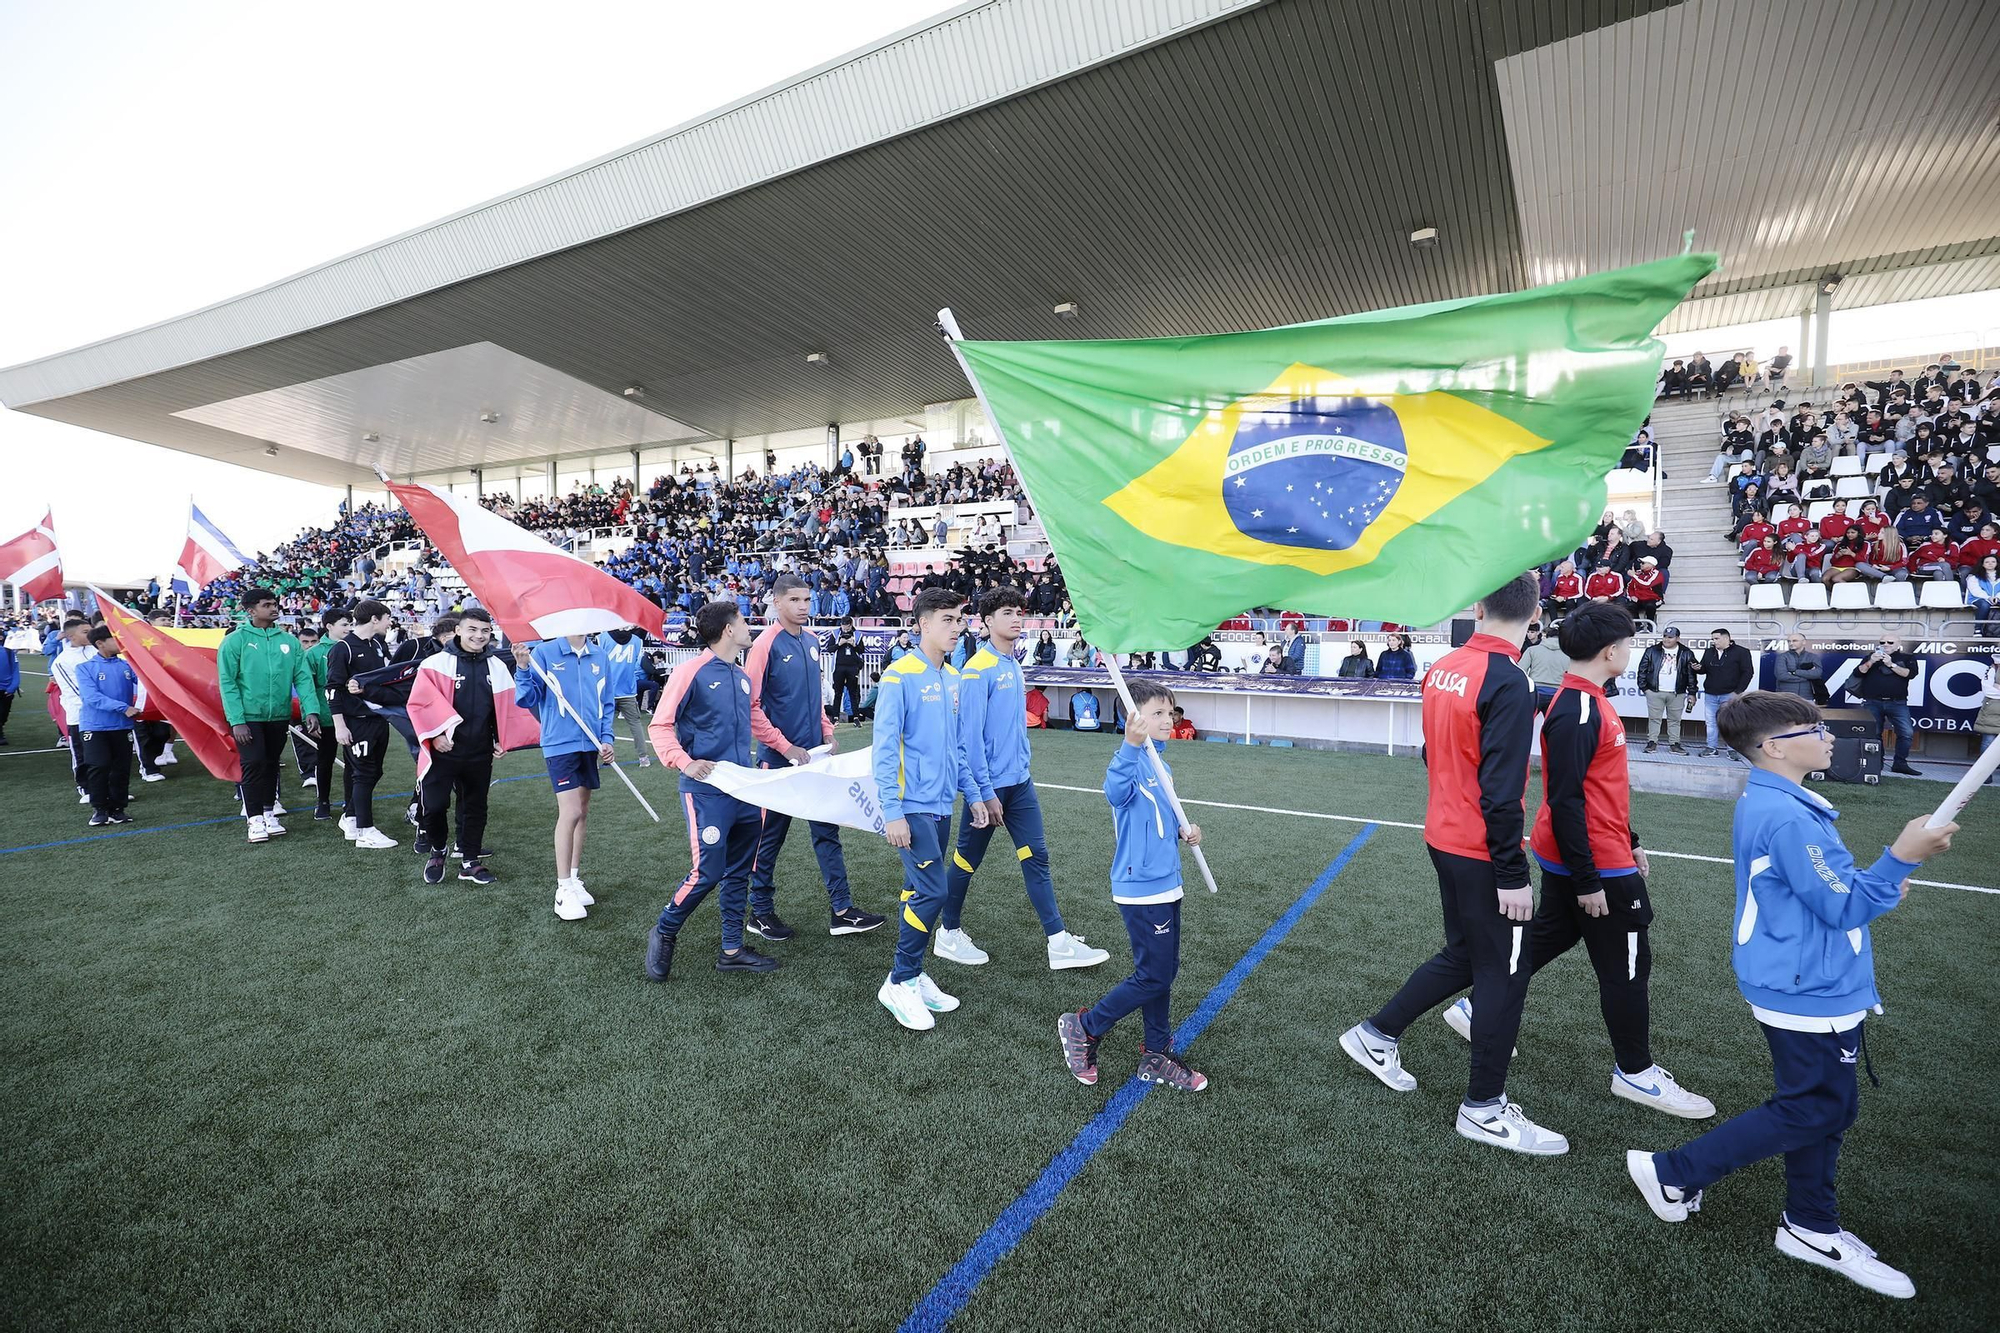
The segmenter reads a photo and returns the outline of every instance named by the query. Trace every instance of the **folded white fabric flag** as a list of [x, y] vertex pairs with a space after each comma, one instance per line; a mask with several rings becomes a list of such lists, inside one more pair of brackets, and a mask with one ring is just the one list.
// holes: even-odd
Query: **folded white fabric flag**
[[708, 784], [744, 802], [806, 820], [840, 825], [882, 835], [886, 826], [876, 798], [869, 750], [863, 749], [827, 756], [823, 749], [813, 751], [813, 762], [806, 767], [756, 768], [718, 762], [706, 780]]

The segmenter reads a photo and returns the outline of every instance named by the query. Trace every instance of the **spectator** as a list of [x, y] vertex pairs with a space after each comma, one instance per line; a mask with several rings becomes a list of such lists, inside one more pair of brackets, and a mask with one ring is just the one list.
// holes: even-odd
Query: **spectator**
[[1560, 648], [1555, 634], [1537, 625], [1531, 625], [1526, 637], [1519, 665], [1534, 685], [1537, 697], [1537, 712], [1543, 711], [1559, 690], [1563, 677], [1569, 670], [1569, 658]]
[[1768, 387], [1774, 391], [1781, 389], [1792, 360], [1788, 347], [1781, 345], [1777, 354], [1771, 358], [1764, 368], [1764, 380]]
[[1583, 600], [1583, 582], [1576, 572], [1574, 564], [1567, 559], [1557, 565], [1555, 578], [1546, 605], [1553, 616], [1559, 618], [1575, 608]]
[[[1905, 546], [1895, 530], [1884, 529], [1869, 549], [1869, 554], [1854, 567], [1862, 578], [1877, 582], [1908, 582], [1910, 577]], [[1850, 529], [1850, 535], [1859, 535], [1860, 529]]]
[[[1974, 724], [1975, 733], [1981, 736], [1979, 753], [1983, 754], [1996, 743], [1996, 737], [2000, 737], [2000, 655], [1990, 659], [1983, 681], [1981, 702]], [[2000, 770], [1987, 778], [1987, 785], [2000, 784]]]
[[1584, 585], [1584, 596], [1591, 601], [1624, 604], [1625, 582], [1624, 577], [1615, 571], [1609, 559], [1601, 558], [1596, 562], [1596, 568]]
[[1663, 572], [1670, 568], [1673, 556], [1673, 549], [1666, 542], [1663, 531], [1656, 529], [1646, 534], [1645, 539], [1635, 549], [1635, 556], [1642, 561], [1647, 557], [1652, 557]]
[[1742, 559], [1741, 568], [1744, 582], [1750, 585], [1778, 583], [1783, 576], [1783, 566], [1778, 552], [1776, 536], [1766, 534], [1758, 546], [1749, 550]]
[[1390, 633], [1387, 645], [1376, 661], [1375, 668], [1376, 678], [1386, 680], [1416, 680], [1417, 666], [1409, 636], [1401, 633]]
[[1669, 399], [1678, 394], [1685, 396], [1688, 392], [1688, 376], [1685, 360], [1675, 359], [1662, 374], [1658, 389], [1658, 396], [1663, 399]]
[[1837, 541], [1828, 544], [1824, 559], [1823, 584], [1829, 588], [1838, 583], [1851, 582], [1861, 578], [1860, 567], [1869, 560], [1873, 553], [1872, 545], [1858, 528], [1853, 528]]
[[2000, 637], [2000, 555], [1989, 553], [1983, 556], [1978, 567], [1965, 576], [1965, 597], [1974, 614], [1978, 634], [1982, 637]]
[[1342, 660], [1337, 673], [1340, 678], [1359, 679], [1372, 679], [1375, 675], [1374, 667], [1368, 655], [1366, 647], [1360, 640], [1350, 641], [1348, 652]]
[[1844, 498], [1833, 501], [1833, 509], [1821, 519], [1818, 526], [1820, 536], [1825, 540], [1837, 542], [1843, 539], [1849, 530], [1855, 525], [1855, 521], [1847, 512], [1847, 502]]
[[1785, 576], [1796, 581], [1822, 580], [1825, 562], [1834, 546], [1809, 530], [1796, 545], [1789, 548], [1784, 570]]
[[1950, 542], [1943, 527], [1936, 527], [1930, 538], [1910, 551], [1908, 556], [1907, 569], [1909, 575], [1928, 580], [1957, 581], [1956, 563], [1959, 547]]
[[1715, 388], [1718, 396], [1726, 392], [1742, 380], [1743, 376], [1741, 354], [1735, 354], [1725, 359], [1715, 370]]
[[1299, 676], [1304, 674], [1306, 659], [1309, 643], [1302, 629], [1294, 629], [1284, 647], [1281, 668], [1283, 674]]
[[1795, 629], [1788, 637], [1787, 646], [1773, 655], [1773, 690], [1811, 700], [1815, 698], [1815, 687], [1822, 679], [1822, 666], [1818, 654], [1811, 652], [1804, 635]]
[[1266, 649], [1259, 673], [1265, 675], [1285, 675], [1283, 649], [1281, 645], [1271, 644]]
[[1197, 730], [1193, 723], [1187, 719], [1183, 708], [1177, 705], [1172, 708], [1173, 723], [1169, 739], [1178, 740], [1192, 740], [1197, 738]]
[[1873, 498], [1865, 499], [1855, 521], [1869, 537], [1873, 538], [1889, 525], [1890, 519], [1882, 513], [1879, 502]]
[[2000, 554], [2000, 526], [1990, 521], [1981, 524], [1977, 537], [1960, 543], [1958, 549], [1957, 569], [1962, 573], [1977, 569], [1986, 556]]
[[1857, 664], [1847, 686], [1848, 691], [1856, 695], [1874, 719], [1878, 732], [1885, 726], [1893, 726], [1896, 738], [1892, 772], [1910, 776], [1921, 775], [1907, 762], [1915, 726], [1908, 705], [1908, 691], [1918, 666], [1916, 659], [1895, 635], [1885, 636], [1875, 651]]
[[[1720, 757], [1726, 752], [1721, 744], [1717, 716], [1722, 707], [1751, 686], [1754, 672], [1752, 660], [1747, 650], [1734, 642], [1726, 629], [1718, 628], [1712, 632], [1710, 647], [1704, 651], [1695, 668], [1702, 675], [1702, 700], [1705, 714], [1707, 747], [1702, 757]], [[1734, 761], [1736, 752], [1731, 750], [1727, 752]]]
[[1213, 673], [1220, 671], [1222, 662], [1220, 649], [1211, 636], [1204, 636], [1189, 652], [1188, 671]]
[[1024, 700], [1027, 717], [1026, 725], [1031, 728], [1046, 728], [1049, 703], [1047, 696], [1038, 685], [1028, 690]]
[[1066, 665], [1072, 669], [1088, 669], [1097, 665], [1094, 651], [1080, 635], [1072, 643], [1069, 651]]
[[1035, 665], [1043, 667], [1053, 667], [1056, 663], [1058, 650], [1051, 631], [1043, 628], [1039, 634], [1033, 652], [1033, 660]]
[[1687, 363], [1685, 370], [1685, 389], [1688, 394], [1698, 391], [1707, 392], [1714, 384], [1714, 372], [1710, 362], [1703, 353], [1697, 351]]
[[1724, 534], [1737, 542], [1739, 561], [1761, 545], [1765, 539], [1776, 536], [1777, 529], [1769, 521], [1762, 509], [1752, 509], [1733, 530]]
[[1662, 632], [1661, 642], [1651, 646], [1642, 654], [1637, 674], [1637, 684], [1647, 699], [1648, 737], [1644, 752], [1655, 753], [1662, 739], [1667, 741], [1671, 753], [1686, 754], [1681, 740], [1683, 715], [1693, 711], [1697, 690], [1697, 672], [1692, 653], [1681, 645], [1679, 628], [1670, 626]]
[[1657, 556], [1645, 555], [1640, 558], [1638, 565], [1626, 579], [1626, 598], [1635, 617], [1654, 619], [1663, 609], [1663, 600], [1667, 579], [1666, 572], [1659, 568]]
[[1079, 688], [1071, 694], [1068, 707], [1072, 729], [1076, 731], [1091, 732], [1102, 730], [1102, 724], [1100, 702], [1091, 690]]

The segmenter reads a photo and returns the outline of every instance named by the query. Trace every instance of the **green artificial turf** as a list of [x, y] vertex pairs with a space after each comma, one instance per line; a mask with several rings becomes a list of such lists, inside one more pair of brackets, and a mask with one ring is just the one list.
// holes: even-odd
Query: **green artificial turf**
[[[597, 796], [584, 872], [600, 904], [579, 924], [552, 916], [551, 795], [532, 755], [506, 759], [493, 795], [494, 886], [423, 885], [410, 847], [365, 854], [296, 812], [287, 838], [253, 848], [235, 820], [157, 833], [146, 828], [225, 815], [230, 797], [188, 760], [137, 792], [135, 837], [86, 830], [60, 755], [0, 754], [5, 1146], [0, 1183], [5, 1324], [26, 1329], [892, 1328], [1115, 1092], [1136, 1062], [1137, 1016], [1105, 1039], [1103, 1082], [1084, 1089], [1061, 1069], [1052, 1030], [1057, 1011], [1093, 1000], [1122, 974], [1130, 952], [1107, 888], [1109, 821], [1096, 789], [1115, 738], [1052, 733], [1034, 741], [1060, 900], [1069, 925], [1114, 952], [1104, 968], [1051, 974], [1004, 837], [975, 882], [965, 924], [995, 961], [930, 969], [965, 1005], [925, 1035], [900, 1031], [873, 998], [893, 952], [893, 929], [833, 940], [803, 831], [781, 861], [780, 908], [800, 929], [771, 977], [715, 974], [712, 906], [689, 927], [669, 986], [639, 979], [644, 932], [687, 864], [671, 775], [634, 771], [666, 821], [655, 827], [615, 782]], [[1845, 1221], [1918, 1282], [1916, 1302], [1892, 1303], [1773, 1251], [1783, 1172], [1768, 1162], [1710, 1191], [1704, 1211], [1679, 1228], [1654, 1221], [1624, 1176], [1624, 1149], [1671, 1147], [1693, 1129], [1608, 1095], [1609, 1048], [1581, 950], [1536, 979], [1508, 1093], [1574, 1145], [1566, 1158], [1530, 1160], [1464, 1143], [1450, 1129], [1466, 1050], [1435, 1017], [1410, 1031], [1405, 1058], [1421, 1089], [1397, 1096], [1354, 1067], [1335, 1045], [1438, 943], [1436, 886], [1416, 831], [1382, 826], [1192, 1048], [1210, 1092], [1150, 1095], [970, 1299], [959, 1328], [1987, 1329], [1994, 1280], [1988, 1240], [2000, 1220], [1992, 1041], [2000, 897], [1923, 887], [1875, 930], [1886, 1014], [1869, 1025], [1881, 1089], [1866, 1087], [1841, 1171]], [[1730, 1114], [1767, 1095], [1769, 1058], [1727, 967], [1733, 880], [1727, 865], [1655, 860], [1654, 1035], [1659, 1060]], [[1177, 1023], [1359, 832], [1361, 825], [1197, 806], [1224, 892], [1207, 896], [1190, 869]], [[1173, 747], [1187, 797], [1419, 822], [1424, 780], [1417, 760], [1196, 744]], [[1634, 818], [1650, 847], [1727, 856], [1727, 804], [1641, 795]], [[1828, 788], [1864, 861], [1942, 787]], [[2000, 885], [1991, 794], [1926, 878]], [[891, 912], [901, 873], [885, 843], [849, 835], [848, 858], [861, 905]], [[411, 768], [396, 754], [384, 790], [408, 788]], [[22, 718], [16, 749], [49, 743]]]

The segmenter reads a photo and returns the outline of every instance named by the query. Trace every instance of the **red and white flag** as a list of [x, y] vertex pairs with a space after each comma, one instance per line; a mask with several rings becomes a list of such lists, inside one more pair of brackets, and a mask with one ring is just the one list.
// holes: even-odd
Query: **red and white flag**
[[211, 583], [252, 563], [191, 501], [186, 540], [171, 581], [172, 590], [185, 596], [196, 594]]
[[0, 546], [0, 578], [16, 583], [30, 602], [60, 599], [63, 595], [63, 572], [53, 524], [52, 510], [48, 510], [39, 525]]
[[429, 485], [388, 481], [384, 482], [512, 641], [530, 641], [635, 626], [658, 638], [663, 636], [664, 615], [661, 608], [625, 583], [466, 498]]
[[[454, 704], [462, 659], [450, 651], [439, 651], [422, 660], [413, 679], [407, 708], [410, 721], [421, 746], [417, 763], [417, 775], [420, 782], [433, 760], [433, 745], [438, 736], [453, 737], [462, 720]], [[504, 752], [540, 744], [539, 724], [535, 716], [514, 702], [514, 674], [509, 660], [493, 654], [486, 658], [499, 749]]]

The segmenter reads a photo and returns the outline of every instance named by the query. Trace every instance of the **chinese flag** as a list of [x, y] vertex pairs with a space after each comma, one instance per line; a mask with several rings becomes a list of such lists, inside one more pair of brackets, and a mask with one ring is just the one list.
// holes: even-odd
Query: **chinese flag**
[[242, 781], [241, 763], [224, 713], [220, 692], [216, 648], [190, 645], [143, 621], [99, 591], [98, 606], [148, 693], [150, 707], [156, 707], [214, 777], [233, 783]]

